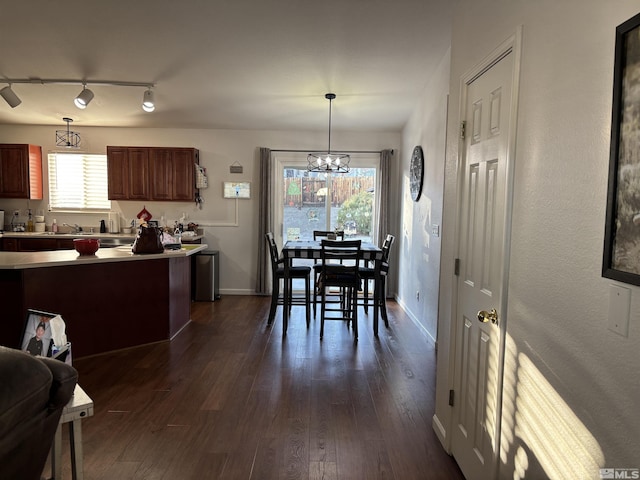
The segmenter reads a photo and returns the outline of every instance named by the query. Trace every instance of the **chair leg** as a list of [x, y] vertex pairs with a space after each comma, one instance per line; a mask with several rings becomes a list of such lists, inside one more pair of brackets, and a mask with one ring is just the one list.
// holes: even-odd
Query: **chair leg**
[[324, 330], [325, 312], [326, 308], [325, 300], [326, 294], [324, 286], [322, 289], [321, 296], [321, 320], [320, 339], [322, 339], [323, 338]]
[[270, 326], [274, 320], [277, 307], [278, 300], [279, 294], [279, 288], [280, 280], [274, 277], [273, 282], [272, 289], [272, 294], [270, 310], [268, 321], [267, 325]]
[[364, 310], [365, 314], [368, 314], [369, 293], [369, 281], [367, 278], [363, 278], [362, 280], [364, 284], [363, 297], [364, 301], [363, 302]]
[[385, 277], [383, 276], [380, 281], [379, 303], [382, 317], [386, 328], [389, 328], [389, 324], [388, 319], [386, 305], [386, 286]]
[[357, 302], [358, 288], [356, 287], [351, 287], [352, 295], [351, 305], [352, 307], [352, 325], [354, 337], [354, 341], [356, 341], [358, 337], [358, 306]]
[[310, 291], [310, 277], [308, 274], [305, 278], [305, 298], [306, 316], [307, 330], [310, 326], [310, 320], [311, 314], [310, 310], [311, 306]]
[[379, 304], [379, 300], [380, 292], [379, 283], [376, 279], [374, 282], [374, 287], [373, 310], [373, 332], [375, 337], [378, 337], [379, 317], [379, 309], [378, 311]]
[[316, 274], [315, 270], [312, 269], [314, 278], [313, 283], [313, 315], [314, 319], [316, 318], [317, 298], [319, 294], [318, 288], [318, 284], [319, 274]]

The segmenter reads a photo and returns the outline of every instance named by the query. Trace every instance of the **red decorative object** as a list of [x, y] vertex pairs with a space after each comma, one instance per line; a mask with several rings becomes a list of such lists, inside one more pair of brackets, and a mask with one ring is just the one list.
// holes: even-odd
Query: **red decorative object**
[[145, 208], [147, 207], [143, 207], [143, 209], [137, 214], [137, 218], [143, 221], [143, 222], [147, 222], [152, 218], [152, 214]]
[[100, 240], [96, 238], [85, 238], [81, 239], [73, 239], [75, 250], [81, 255], [93, 255], [98, 249], [100, 245]]

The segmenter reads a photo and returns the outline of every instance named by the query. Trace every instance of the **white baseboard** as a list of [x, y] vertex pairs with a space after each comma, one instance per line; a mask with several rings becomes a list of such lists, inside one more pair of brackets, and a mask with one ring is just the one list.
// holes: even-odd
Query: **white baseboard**
[[435, 344], [437, 343], [435, 338], [431, 334], [418, 319], [408, 307], [402, 300], [396, 297], [396, 301], [402, 308], [409, 317], [413, 323], [417, 326], [421, 333], [423, 333], [429, 340]]

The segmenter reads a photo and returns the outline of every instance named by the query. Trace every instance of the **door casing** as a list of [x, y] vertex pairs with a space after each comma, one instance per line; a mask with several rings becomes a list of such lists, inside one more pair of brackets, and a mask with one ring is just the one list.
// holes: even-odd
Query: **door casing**
[[[505, 197], [504, 230], [502, 241], [503, 253], [502, 266], [502, 293], [499, 307], [500, 315], [500, 352], [499, 357], [500, 373], [497, 403], [494, 463], [495, 461], [494, 476], [498, 476], [500, 436], [501, 432], [500, 423], [501, 416], [504, 351], [507, 328], [509, 267], [514, 187], [514, 169], [516, 145], [518, 98], [521, 63], [522, 26], [518, 26], [515, 33], [506, 40], [469, 71], [461, 77], [460, 86], [459, 119], [465, 118], [467, 101], [467, 90], [472, 81], [509, 54], [513, 55], [512, 84], [510, 103], [510, 119], [505, 171]], [[448, 379], [449, 388], [454, 391], [457, 382], [454, 360], [463, 346], [457, 344], [457, 329], [462, 327], [457, 324], [459, 293], [455, 277], [452, 282], [453, 288], [451, 299], [451, 313], [450, 320], [452, 324], [450, 340], [450, 355]], [[461, 227], [460, 222], [463, 203], [464, 176], [458, 173], [457, 184], [456, 228], [454, 237], [457, 243], [456, 250], [456, 258], [460, 258], [460, 237]], [[461, 171], [466, 153], [465, 140], [459, 136], [457, 173]], [[448, 424], [448, 430], [452, 433], [454, 414], [452, 409]], [[452, 453], [451, 435], [447, 435], [446, 449]]]

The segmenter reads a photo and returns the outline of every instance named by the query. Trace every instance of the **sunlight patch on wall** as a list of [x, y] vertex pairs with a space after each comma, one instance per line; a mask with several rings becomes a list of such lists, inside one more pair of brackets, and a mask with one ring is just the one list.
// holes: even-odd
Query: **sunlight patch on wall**
[[599, 469], [604, 465], [604, 455], [600, 446], [595, 438], [551, 385], [526, 354], [518, 352], [513, 340], [508, 336], [506, 345], [501, 450], [500, 455], [503, 464], [513, 464], [513, 480], [527, 478], [527, 470], [532, 469], [529, 475], [537, 473], [535, 469], [541, 468], [549, 478], [598, 478]]

